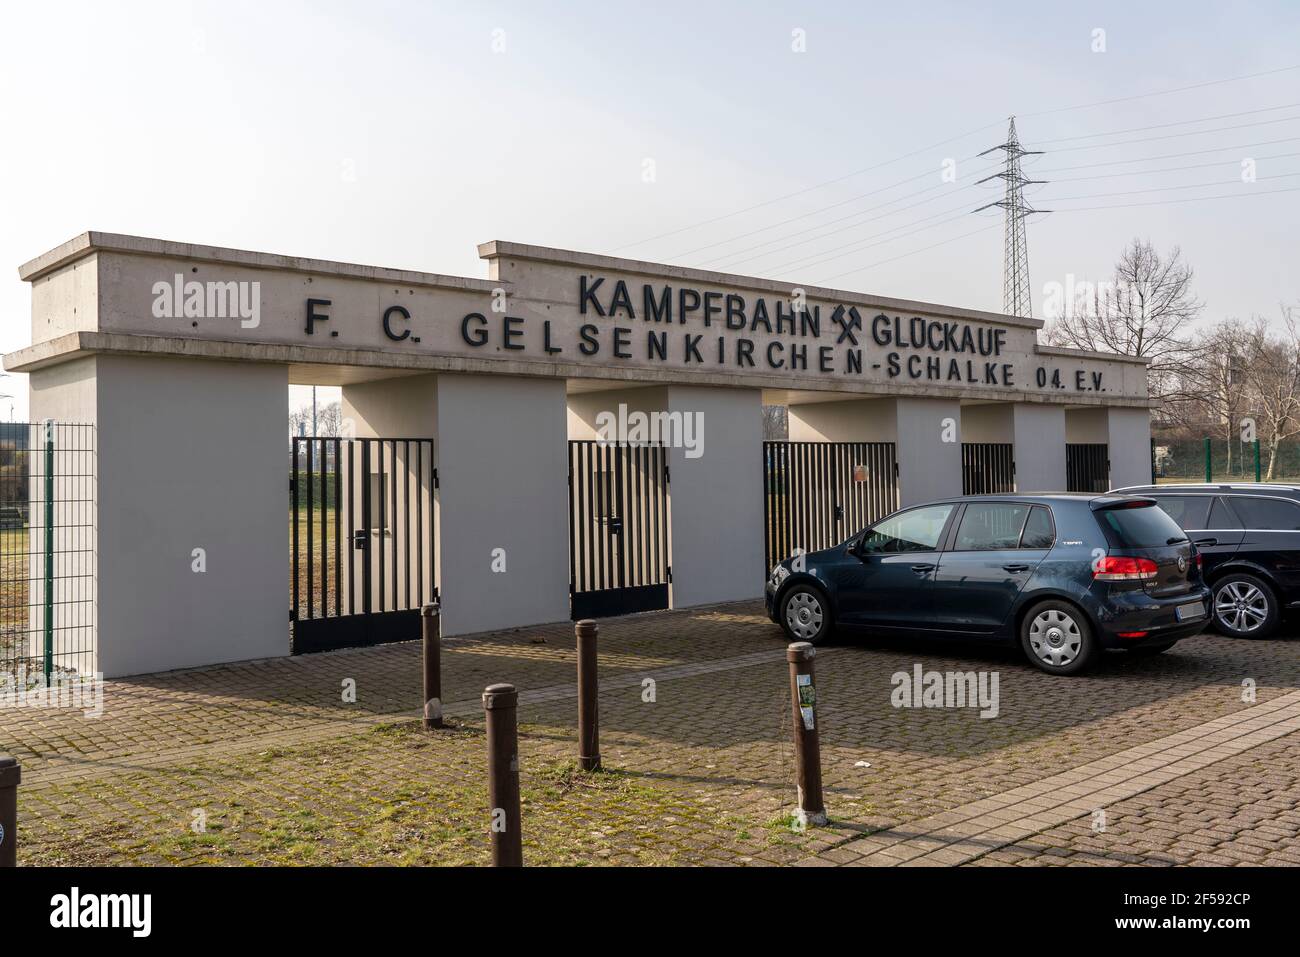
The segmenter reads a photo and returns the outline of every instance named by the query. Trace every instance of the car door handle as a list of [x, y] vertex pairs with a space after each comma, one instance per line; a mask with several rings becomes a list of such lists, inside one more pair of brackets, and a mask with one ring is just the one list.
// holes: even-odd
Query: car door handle
[[1006, 564], [1002, 566], [1003, 570], [1012, 573], [1017, 573], [1027, 571], [1029, 566], [1025, 564], [1016, 564]]
[[1212, 547], [1218, 545], [1218, 538], [1206, 538], [1204, 539], [1195, 540], [1194, 545], [1198, 547]]
[[918, 573], [922, 573], [934, 570], [935, 565], [922, 563], [920, 564], [915, 564], [911, 566], [911, 570]]

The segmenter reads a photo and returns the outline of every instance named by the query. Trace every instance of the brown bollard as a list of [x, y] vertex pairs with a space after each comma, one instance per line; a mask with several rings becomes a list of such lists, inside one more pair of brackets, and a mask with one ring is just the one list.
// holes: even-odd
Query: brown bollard
[[512, 684], [503, 683], [487, 686], [482, 696], [486, 719], [489, 780], [488, 785], [491, 820], [492, 866], [522, 866], [522, 843], [517, 738], [517, 691]]
[[440, 604], [436, 597], [433, 602], [423, 605], [421, 610], [423, 669], [423, 729], [430, 730], [443, 727], [442, 712], [440, 651]]
[[20, 766], [14, 757], [0, 754], [0, 867], [16, 867], [17, 824], [17, 791], [21, 775]]
[[579, 764], [582, 771], [595, 771], [601, 767], [598, 726], [597, 623], [591, 620], [580, 620], [575, 627], [577, 647]]
[[789, 645], [787, 650], [793, 711], [795, 755], [797, 772], [798, 812], [804, 825], [820, 826], [828, 823], [823, 799], [818, 732], [816, 724], [816, 700], [813, 661], [816, 651], [809, 642], [797, 642]]

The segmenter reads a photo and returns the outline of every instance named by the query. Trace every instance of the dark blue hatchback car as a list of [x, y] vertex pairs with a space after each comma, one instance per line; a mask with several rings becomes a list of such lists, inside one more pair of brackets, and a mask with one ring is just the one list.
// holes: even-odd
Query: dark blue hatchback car
[[1103, 648], [1123, 648], [1140, 653], [1158, 654], [1207, 625], [1209, 589], [1203, 583], [1198, 552], [1181, 528], [1150, 498], [1137, 496], [1049, 494], [968, 497], [913, 506], [894, 513], [839, 546], [785, 560], [772, 569], [766, 588], [767, 613], [796, 641], [820, 642], [839, 626], [950, 635], [1020, 644], [1030, 660], [1048, 673], [1067, 675], [1085, 670]]

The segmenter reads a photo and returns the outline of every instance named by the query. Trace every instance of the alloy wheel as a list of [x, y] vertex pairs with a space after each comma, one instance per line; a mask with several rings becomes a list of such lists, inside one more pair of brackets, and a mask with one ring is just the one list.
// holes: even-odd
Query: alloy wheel
[[1041, 661], [1056, 667], [1068, 666], [1079, 656], [1083, 639], [1078, 623], [1067, 613], [1058, 609], [1046, 609], [1033, 619], [1029, 631], [1029, 643], [1034, 653]]
[[1222, 625], [1240, 633], [1250, 633], [1260, 628], [1268, 618], [1269, 608], [1268, 599], [1259, 588], [1245, 581], [1229, 581], [1215, 595], [1215, 616]]

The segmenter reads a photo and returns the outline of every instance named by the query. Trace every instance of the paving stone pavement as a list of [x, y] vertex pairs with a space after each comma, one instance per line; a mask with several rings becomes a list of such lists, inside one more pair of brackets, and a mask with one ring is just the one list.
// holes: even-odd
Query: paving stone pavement
[[[859, 864], [930, 863], [1019, 864], [1148, 863], [1297, 863], [1300, 727], [1292, 728], [1300, 683], [1300, 643], [1200, 636], [1155, 659], [1108, 654], [1094, 673], [1069, 680], [1043, 675], [1009, 649], [910, 639], [853, 638], [818, 653], [817, 678], [825, 786], [832, 826], [799, 833], [788, 826], [794, 792], [784, 638], [754, 602], [601, 622], [601, 741], [609, 776], [573, 776], [576, 660], [569, 623], [446, 641], [443, 698], [460, 728], [433, 737], [412, 732], [419, 699], [419, 643], [216, 667], [110, 682], [102, 718], [42, 709], [0, 710], [0, 748], [23, 761], [20, 852], [35, 863], [480, 863], [486, 859], [480, 690], [496, 680], [519, 686], [527, 857], [537, 863]], [[981, 718], [977, 708], [897, 708], [891, 704], [892, 675], [925, 670], [998, 672], [997, 717]], [[192, 828], [200, 810], [213, 828], [200, 836]], [[356, 704], [343, 703], [343, 684], [355, 680]]]

